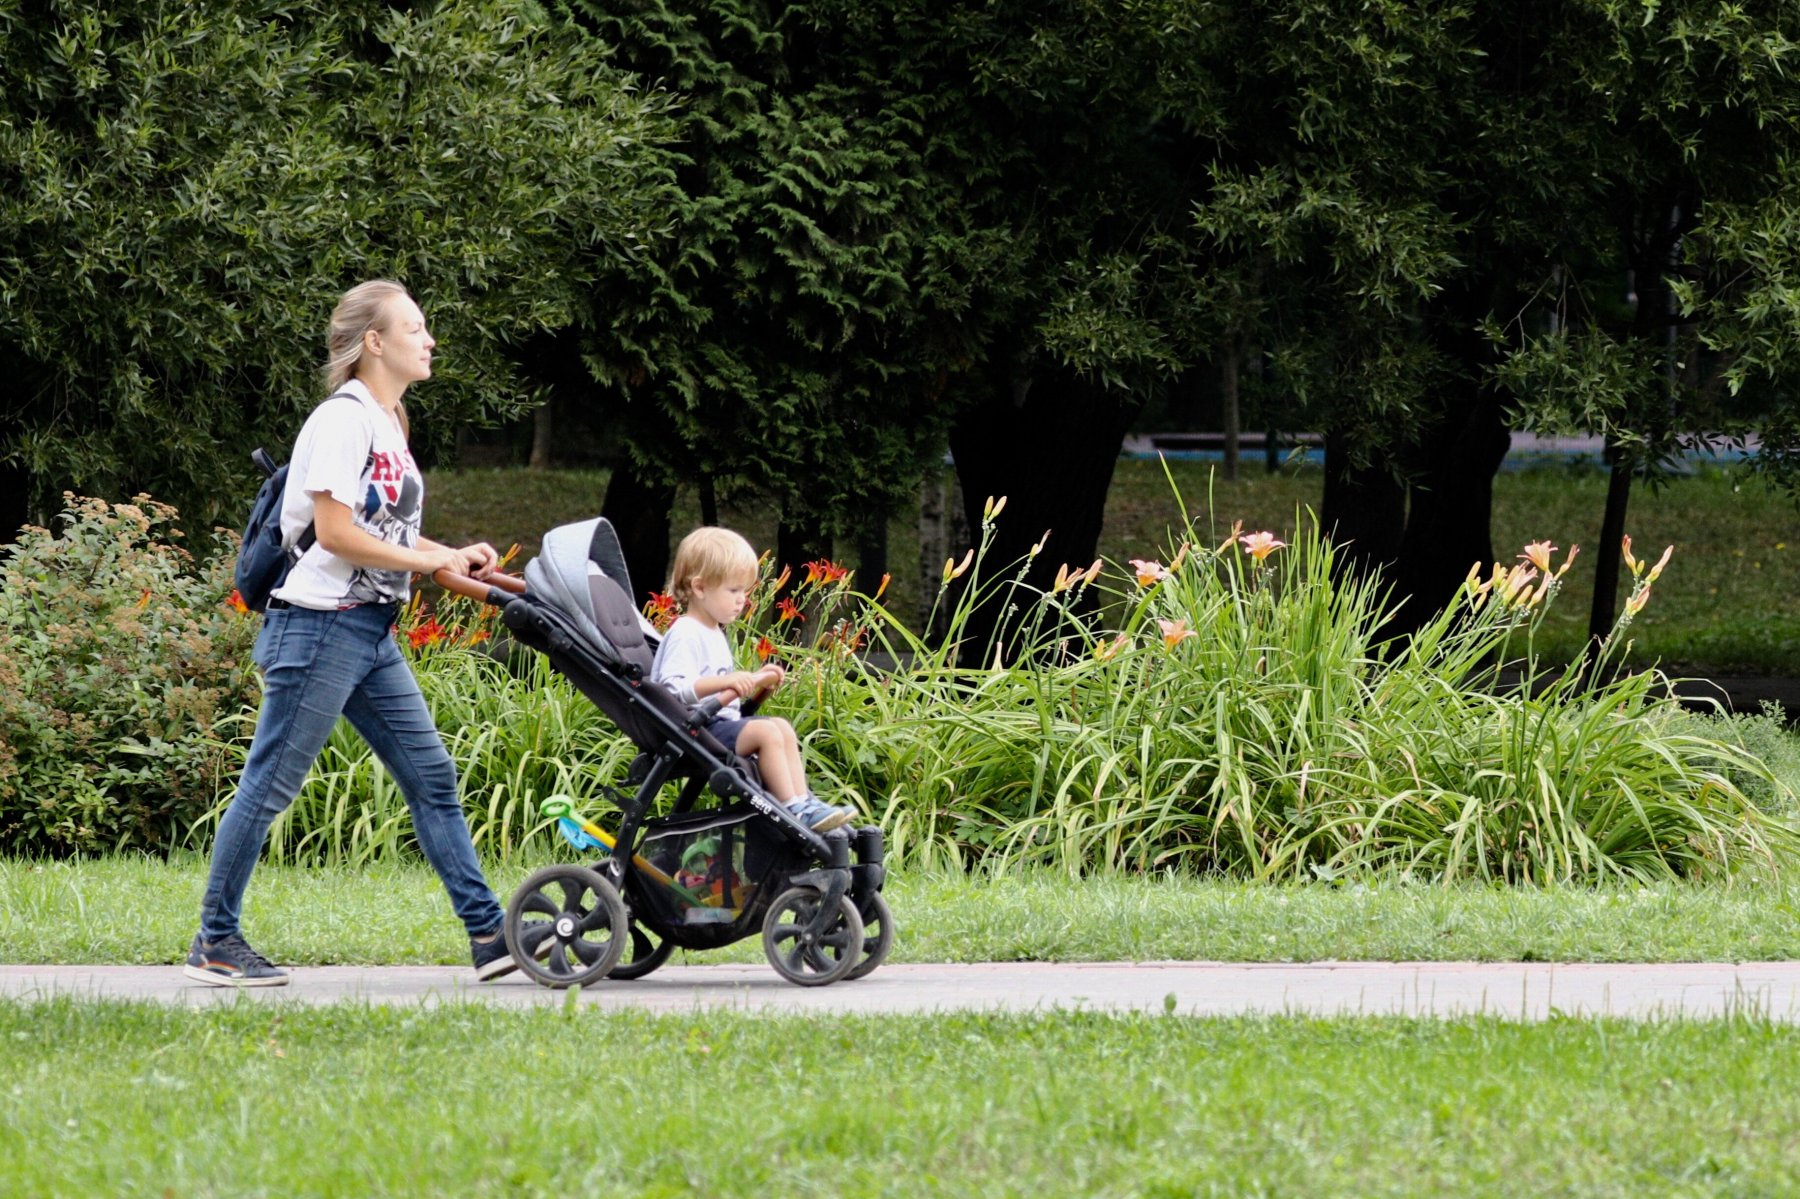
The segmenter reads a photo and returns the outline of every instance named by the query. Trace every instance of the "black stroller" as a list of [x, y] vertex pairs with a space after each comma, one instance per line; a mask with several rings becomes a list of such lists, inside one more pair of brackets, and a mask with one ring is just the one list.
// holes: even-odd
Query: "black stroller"
[[[620, 827], [610, 834], [554, 798], [542, 808], [574, 846], [603, 852], [592, 864], [546, 866], [525, 879], [509, 902], [504, 935], [521, 970], [544, 985], [562, 987], [644, 977], [680, 948], [705, 951], [761, 933], [766, 956], [779, 974], [797, 985], [817, 986], [868, 975], [886, 959], [894, 931], [884, 898], [883, 837], [876, 826], [813, 833], [765, 790], [753, 764], [728, 751], [704, 729], [723, 701], [715, 696], [690, 709], [649, 676], [656, 635], [632, 603], [629, 579], [615, 532], [604, 518], [550, 530], [520, 581], [502, 577], [483, 582], [440, 573], [446, 588], [500, 607], [504, 624], [518, 642], [547, 655], [552, 666], [618, 725], [640, 751], [624, 782], [630, 794], [606, 788], [621, 815]], [[661, 791], [672, 783], [680, 788], [669, 812], [651, 815]], [[708, 790], [721, 802], [698, 807]]]

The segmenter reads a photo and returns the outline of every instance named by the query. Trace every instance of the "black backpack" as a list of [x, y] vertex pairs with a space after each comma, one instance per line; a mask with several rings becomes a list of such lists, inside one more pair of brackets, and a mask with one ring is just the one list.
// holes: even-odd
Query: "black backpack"
[[255, 498], [244, 530], [234, 573], [234, 584], [241, 599], [249, 609], [260, 612], [266, 609], [271, 592], [283, 583], [292, 566], [316, 541], [316, 530], [310, 521], [291, 552], [282, 546], [280, 512], [288, 471], [288, 465], [277, 466], [264, 449], [258, 448], [251, 453], [252, 460], [266, 477]]

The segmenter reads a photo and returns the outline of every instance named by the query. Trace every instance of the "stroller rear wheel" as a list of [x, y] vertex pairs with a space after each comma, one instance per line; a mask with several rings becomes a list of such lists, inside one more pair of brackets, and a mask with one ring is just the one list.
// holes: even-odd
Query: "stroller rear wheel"
[[640, 923], [634, 920], [630, 922], [628, 943], [621, 959], [608, 974], [609, 979], [632, 980], [644, 977], [666, 962], [673, 950], [673, 943], [665, 938], [659, 939]]
[[772, 966], [787, 980], [800, 986], [823, 986], [845, 977], [863, 960], [865, 936], [861, 916], [848, 896], [841, 897], [837, 916], [824, 923], [824, 929], [815, 935], [810, 930], [820, 912], [824, 897], [811, 887], [791, 887], [773, 902], [765, 920], [763, 934], [765, 954]]
[[543, 868], [528, 877], [515, 893], [508, 908], [504, 933], [515, 961], [526, 974], [545, 985], [558, 988], [589, 984], [607, 976], [625, 950], [628, 920], [622, 900], [613, 885], [596, 872], [583, 866], [560, 865]]
[[885, 961], [892, 947], [893, 931], [891, 911], [878, 891], [869, 897], [868, 911], [864, 914], [864, 932], [863, 951], [858, 962], [845, 976], [849, 980], [861, 979], [871, 973]]

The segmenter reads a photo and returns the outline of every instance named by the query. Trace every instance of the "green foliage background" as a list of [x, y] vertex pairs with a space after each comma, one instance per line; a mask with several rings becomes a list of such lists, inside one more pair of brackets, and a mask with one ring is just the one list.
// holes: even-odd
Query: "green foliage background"
[[667, 97], [639, 90], [593, 42], [573, 36], [531, 4], [474, 0], [418, 5], [260, 0], [202, 6], [137, 2], [31, 5], [0, 1], [0, 54], [7, 76], [0, 112], [0, 347], [11, 377], [0, 404], [0, 465], [29, 473], [40, 520], [60, 487], [119, 498], [141, 489], [176, 505], [194, 526], [237, 516], [253, 481], [245, 457], [255, 444], [285, 445], [318, 392], [325, 324], [337, 294], [365, 277], [398, 277], [420, 298], [445, 349], [421, 428], [446, 437], [458, 421], [516, 411], [532, 400], [505, 351], [537, 330], [566, 324], [597, 257], [633, 255], [662, 222], [639, 164], [646, 143], [666, 136]]

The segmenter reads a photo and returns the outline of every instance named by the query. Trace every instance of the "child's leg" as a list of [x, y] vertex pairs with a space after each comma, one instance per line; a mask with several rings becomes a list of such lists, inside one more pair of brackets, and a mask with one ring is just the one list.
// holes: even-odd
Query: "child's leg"
[[743, 756], [756, 756], [764, 782], [775, 797], [785, 803], [804, 797], [808, 792], [796, 734], [789, 722], [781, 718], [756, 718], [747, 720], [737, 739], [736, 752]]

